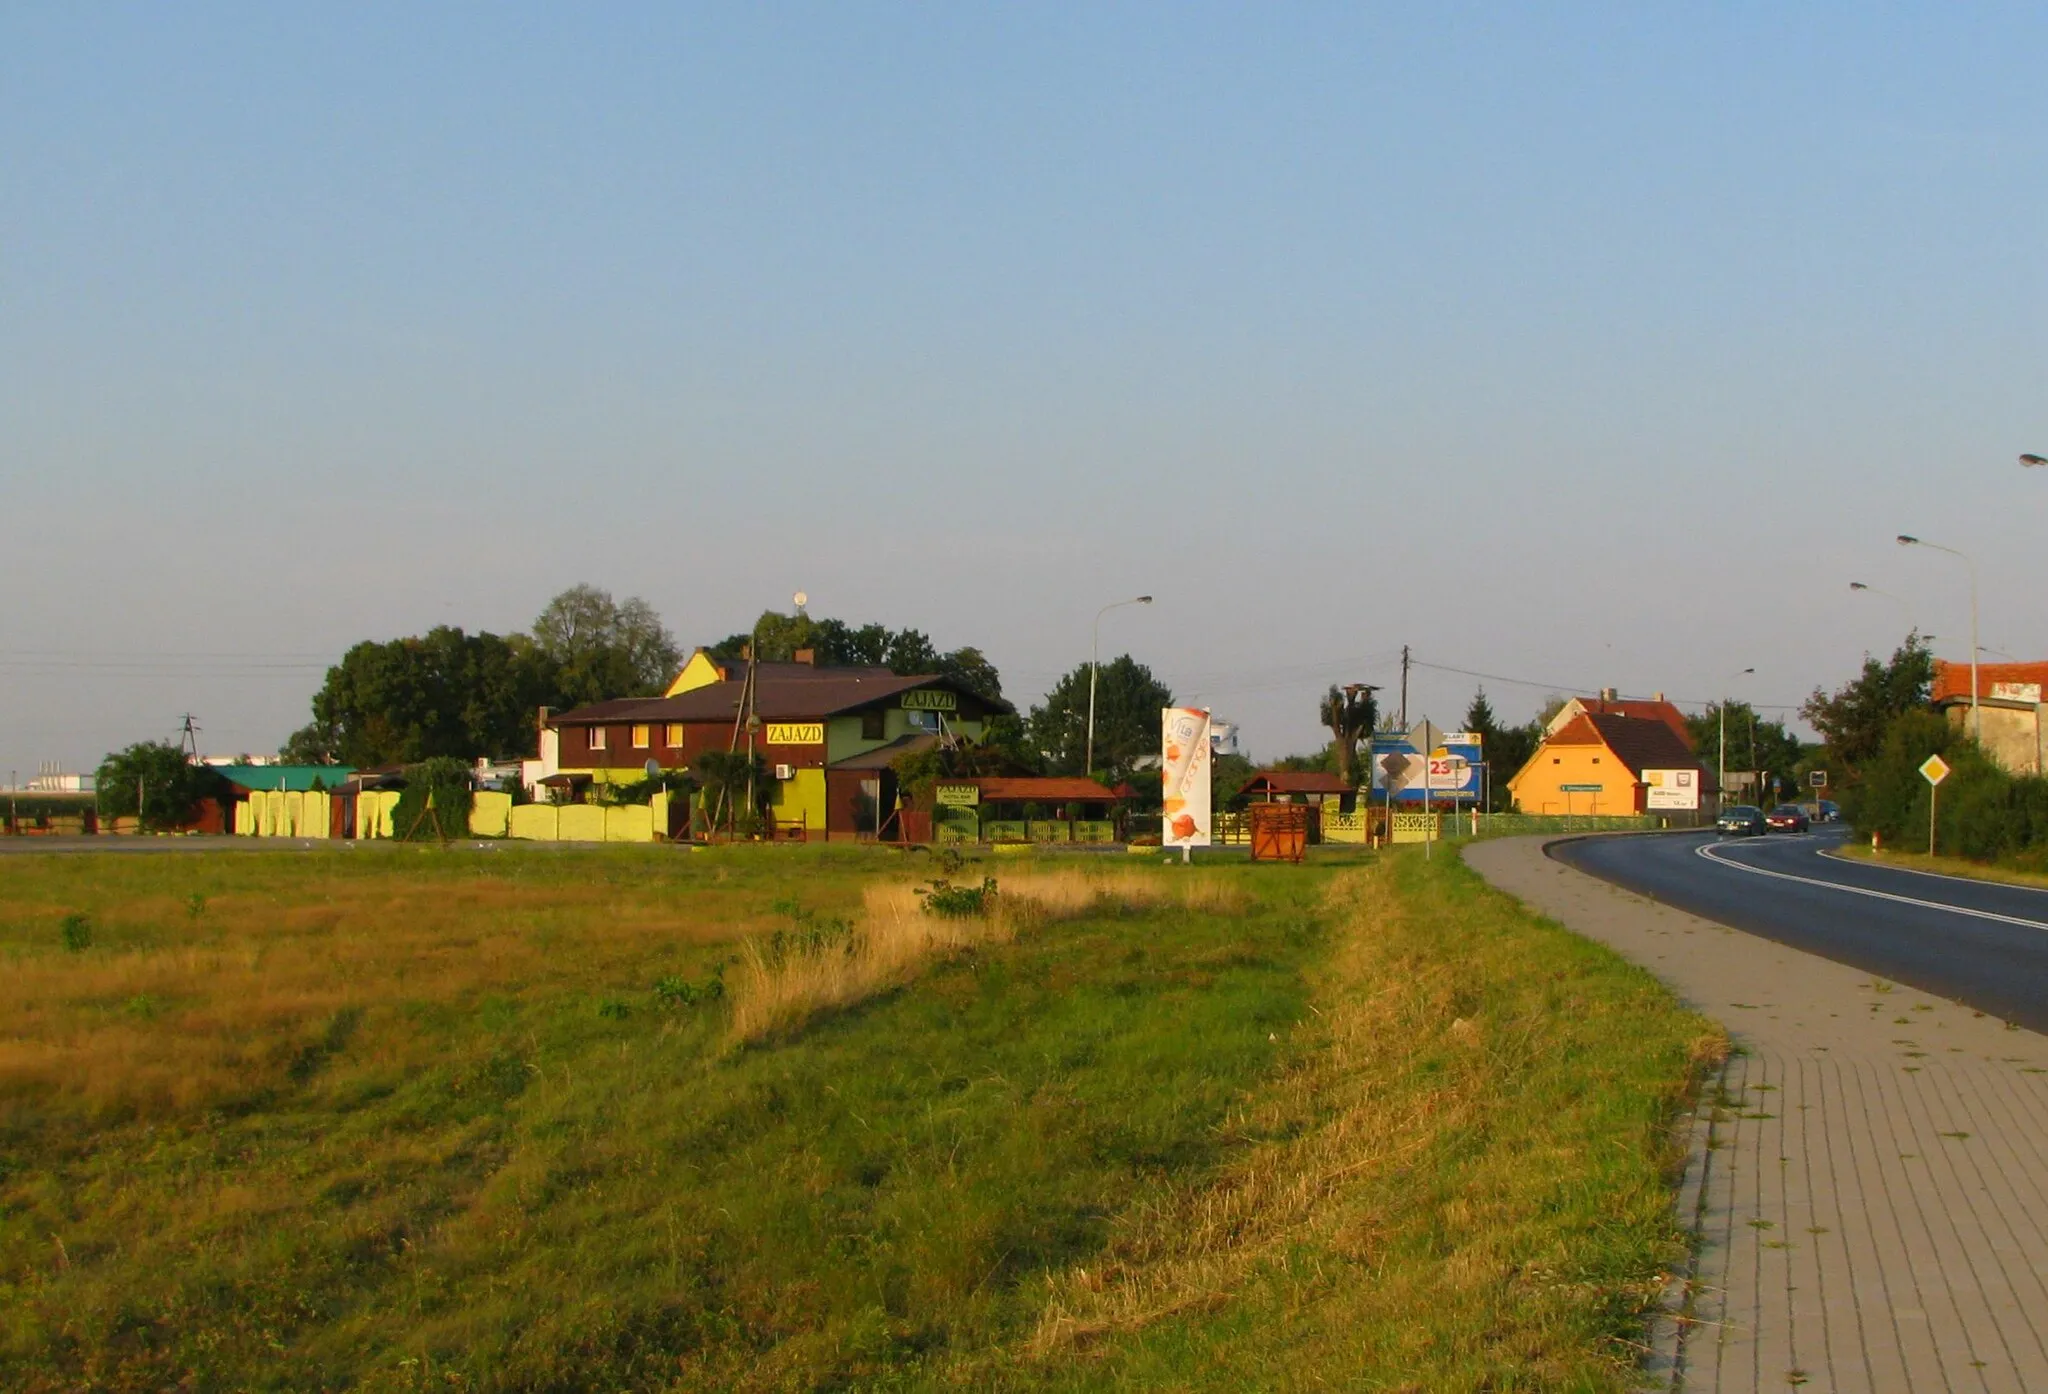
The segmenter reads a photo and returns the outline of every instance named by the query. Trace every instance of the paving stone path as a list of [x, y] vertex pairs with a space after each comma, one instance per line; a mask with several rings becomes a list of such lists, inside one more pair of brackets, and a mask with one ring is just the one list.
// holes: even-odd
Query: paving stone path
[[1653, 971], [1694, 1008], [1726, 1024], [1736, 1048], [1693, 1123], [1693, 1148], [1680, 1198], [1680, 1217], [1698, 1233], [1696, 1265], [1659, 1335], [1648, 1373], [1655, 1387], [1681, 1391], [2048, 1391], [2048, 1038], [1902, 985], [1689, 915], [1587, 876], [1543, 855], [1544, 837], [1474, 843], [1465, 860], [1500, 889]]

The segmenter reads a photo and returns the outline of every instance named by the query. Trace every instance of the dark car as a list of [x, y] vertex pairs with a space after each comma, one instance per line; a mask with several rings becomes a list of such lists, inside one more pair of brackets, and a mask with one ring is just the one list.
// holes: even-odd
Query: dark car
[[1798, 805], [1784, 804], [1773, 809], [1766, 817], [1767, 826], [1771, 831], [1803, 833], [1809, 831], [1809, 817]]
[[1816, 814], [1813, 821], [1824, 823], [1830, 823], [1840, 821], [1840, 808], [1835, 802], [1823, 799], [1818, 801]]
[[1761, 836], [1767, 833], [1768, 825], [1761, 809], [1751, 805], [1736, 805], [1725, 808], [1717, 818], [1716, 827], [1721, 834], [1729, 836]]

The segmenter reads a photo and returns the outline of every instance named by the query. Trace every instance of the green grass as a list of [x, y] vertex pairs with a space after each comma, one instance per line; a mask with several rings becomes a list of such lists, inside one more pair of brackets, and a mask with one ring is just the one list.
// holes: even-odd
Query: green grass
[[1980, 862], [1950, 855], [1933, 855], [1890, 847], [1875, 851], [1865, 843], [1847, 842], [1838, 847], [1834, 854], [1848, 859], [1995, 883], [2037, 888], [2048, 888], [2048, 873], [2022, 867]]
[[[648, 849], [17, 860], [0, 917], [0, 963], [12, 968], [0, 1053], [0, 1383], [9, 1388], [611, 1389], [1350, 1384], [1421, 1388], [1621, 1388], [1644, 1297], [1673, 1253], [1667, 1121], [1685, 1091], [1704, 1029], [1638, 972], [1486, 891], [1452, 858], [1388, 857], [1329, 867], [1116, 867], [1120, 875], [1224, 878], [1248, 897], [1237, 910], [1101, 908], [935, 964], [914, 982], [764, 1047], [731, 1048], [720, 1001], [655, 985], [713, 980], [741, 934], [773, 932], [792, 899], [825, 914], [855, 913], [864, 883], [914, 869], [891, 853], [739, 848], [694, 856]], [[93, 943], [67, 952], [58, 925], [68, 913], [91, 916]]]

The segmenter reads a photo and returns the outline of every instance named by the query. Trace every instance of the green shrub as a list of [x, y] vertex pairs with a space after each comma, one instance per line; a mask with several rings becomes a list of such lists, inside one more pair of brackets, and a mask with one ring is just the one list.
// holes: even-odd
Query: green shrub
[[391, 816], [394, 835], [400, 840], [444, 840], [467, 837], [473, 799], [472, 770], [466, 762], [450, 757], [435, 757], [405, 768], [405, 786]]
[[81, 953], [91, 946], [93, 939], [93, 926], [89, 917], [82, 913], [74, 912], [64, 916], [60, 923], [60, 937], [64, 948], [71, 953]]
[[998, 893], [996, 878], [986, 875], [979, 885], [960, 885], [942, 876], [916, 891], [925, 913], [944, 918], [969, 918], [985, 915], [992, 907]]

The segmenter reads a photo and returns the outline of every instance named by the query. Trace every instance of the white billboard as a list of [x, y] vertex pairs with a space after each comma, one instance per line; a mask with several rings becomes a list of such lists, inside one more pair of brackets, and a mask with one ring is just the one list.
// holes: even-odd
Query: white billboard
[[1689, 769], [1657, 770], [1645, 769], [1642, 777], [1647, 787], [1646, 808], [1650, 810], [1695, 810], [1699, 808], [1700, 780], [1699, 771]]
[[1162, 844], [1169, 847], [1209, 846], [1211, 842], [1211, 713], [1199, 708], [1167, 708], [1162, 710]]

